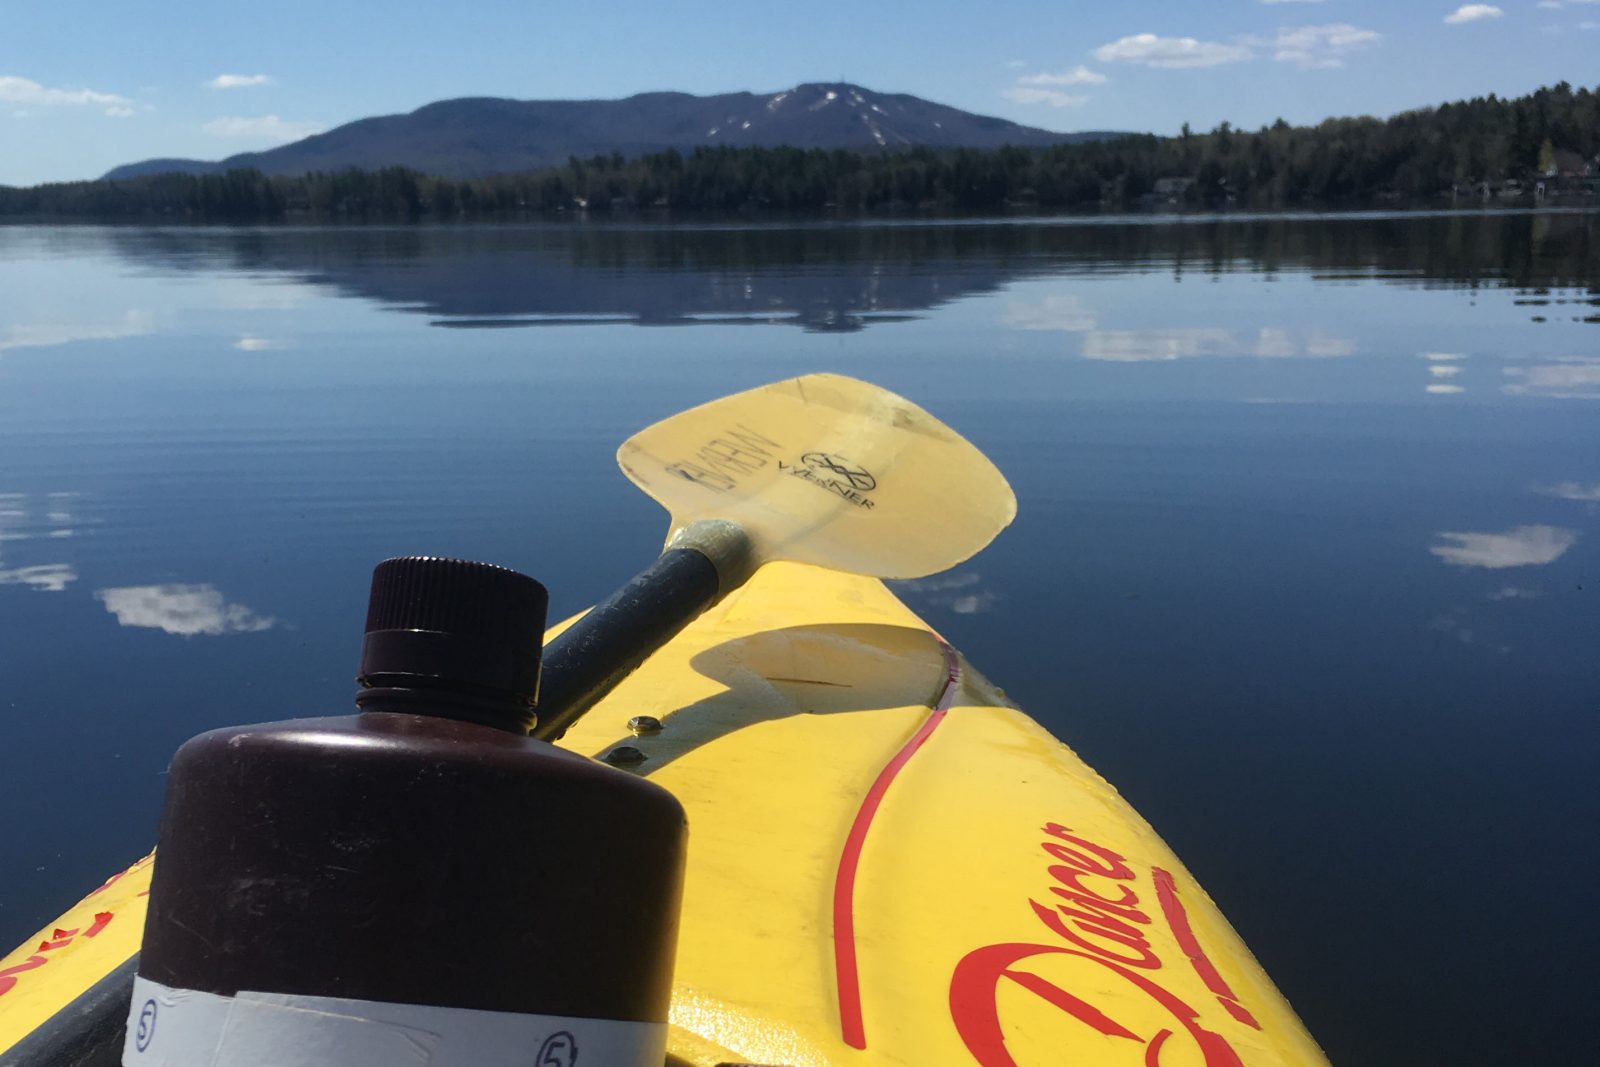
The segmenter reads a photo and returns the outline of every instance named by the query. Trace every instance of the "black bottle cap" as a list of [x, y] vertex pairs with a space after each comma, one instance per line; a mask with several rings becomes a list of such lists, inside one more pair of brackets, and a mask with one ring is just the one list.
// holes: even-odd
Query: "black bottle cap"
[[376, 566], [373, 576], [359, 680], [365, 688], [448, 690], [529, 707], [536, 697], [549, 593], [541, 583], [516, 571], [484, 563], [420, 556], [389, 559]]

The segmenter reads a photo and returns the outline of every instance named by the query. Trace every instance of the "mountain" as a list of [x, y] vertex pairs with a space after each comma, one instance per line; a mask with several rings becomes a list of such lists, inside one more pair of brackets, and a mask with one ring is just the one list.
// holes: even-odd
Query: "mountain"
[[705, 97], [673, 92], [642, 93], [620, 100], [567, 100], [521, 101], [499, 98], [465, 98], [431, 103], [408, 114], [366, 118], [268, 151], [238, 154], [218, 162], [156, 158], [113, 168], [103, 180], [117, 180], [164, 172], [204, 174], [245, 167], [282, 175], [399, 165], [436, 176], [464, 178], [527, 170], [615, 151], [629, 157], [672, 148], [685, 151], [704, 146], [888, 149], [913, 146], [991, 148], [1007, 145], [1040, 146], [1120, 136], [1109, 132], [1057, 133], [971, 113], [904, 94], [884, 94], [845, 83], [811, 83], [773, 94], [732, 93]]

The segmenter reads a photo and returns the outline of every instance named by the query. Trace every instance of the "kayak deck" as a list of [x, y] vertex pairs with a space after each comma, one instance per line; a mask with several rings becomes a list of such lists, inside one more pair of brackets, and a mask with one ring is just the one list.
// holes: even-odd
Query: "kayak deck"
[[[801, 1067], [844, 1063], [1029, 1065], [1068, 1062], [1194, 1064], [1322, 1064], [1325, 1059], [1298, 1019], [1203, 890], [1144, 820], [1103, 780], [968, 665], [880, 582], [797, 564], [772, 564], [679, 635], [573, 727], [561, 744], [648, 776], [680, 798], [689, 815], [690, 843], [672, 1008], [669, 1063], [700, 1067], [740, 1063]], [[146, 857], [0, 962], [0, 1052], [127, 958], [139, 941], [150, 866]], [[638, 715], [660, 719], [661, 730], [635, 736], [627, 722]]]

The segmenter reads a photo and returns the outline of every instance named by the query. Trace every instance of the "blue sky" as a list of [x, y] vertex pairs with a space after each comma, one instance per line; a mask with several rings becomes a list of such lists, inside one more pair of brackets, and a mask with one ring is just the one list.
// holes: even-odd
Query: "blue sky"
[[666, 4], [660, 0], [558, 5], [486, 0], [463, 6], [395, 0], [374, 6], [291, 0], [249, 5], [143, 4], [102, 0], [7, 0], [0, 24], [0, 184], [93, 178], [116, 164], [162, 155], [213, 159], [273, 145], [368, 115], [399, 112], [448, 97], [603, 98], [665, 88], [698, 93], [780, 90], [801, 82], [842, 79], [1053, 129], [1130, 129], [1175, 132], [1184, 121], [1207, 130], [1222, 120], [1253, 128], [1281, 116], [1298, 123], [1344, 114], [1378, 114], [1489, 92], [1512, 95], [1564, 79], [1580, 85], [1600, 82], [1600, 0], [1514, 0], [1468, 5], [1430, 0], [1125, 0], [1121, 2], [962, 2]]

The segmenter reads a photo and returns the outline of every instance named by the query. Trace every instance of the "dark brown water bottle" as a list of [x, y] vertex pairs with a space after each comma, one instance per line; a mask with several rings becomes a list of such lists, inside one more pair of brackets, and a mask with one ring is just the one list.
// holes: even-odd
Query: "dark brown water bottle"
[[219, 729], [183, 744], [171, 765], [145, 933], [123, 1059], [124, 1064], [223, 1067], [278, 1064], [576, 1067], [662, 1063], [683, 864], [686, 819], [679, 803], [657, 785], [529, 738], [547, 600], [543, 586], [522, 574], [482, 564], [420, 557], [385, 561], [375, 570], [355, 715]]

